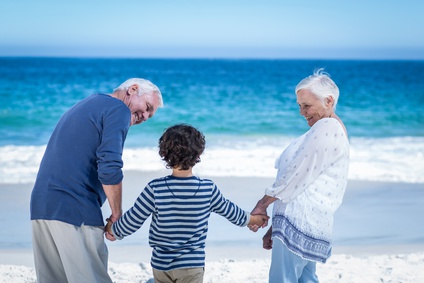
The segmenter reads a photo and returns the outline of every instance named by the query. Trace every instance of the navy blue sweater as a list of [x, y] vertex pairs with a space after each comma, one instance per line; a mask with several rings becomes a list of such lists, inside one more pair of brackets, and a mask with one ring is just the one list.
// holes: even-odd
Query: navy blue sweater
[[124, 143], [130, 124], [131, 114], [129, 108], [121, 101], [106, 94], [93, 94], [76, 104], [63, 115], [56, 126], [49, 141], [41, 163], [31, 197], [31, 219], [57, 220], [78, 226], [83, 224], [93, 226], [100, 226], [104, 225], [101, 207], [107, 198], [101, 184], [111, 185], [118, 184], [123, 180], [122, 165], [122, 154]]

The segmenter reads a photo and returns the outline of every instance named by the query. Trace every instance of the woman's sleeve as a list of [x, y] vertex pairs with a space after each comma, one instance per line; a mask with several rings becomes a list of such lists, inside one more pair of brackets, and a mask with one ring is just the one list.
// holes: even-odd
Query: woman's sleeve
[[[312, 183], [343, 154], [343, 148], [346, 137], [343, 129], [339, 122], [335, 119], [327, 119], [325, 118], [320, 120], [309, 130], [298, 149], [295, 153], [293, 159], [288, 160], [288, 164], [284, 166], [284, 170], [279, 166], [276, 180], [271, 188], [266, 189], [265, 194], [279, 199], [286, 203], [291, 201], [301, 193]], [[278, 162], [282, 162], [280, 159]]]

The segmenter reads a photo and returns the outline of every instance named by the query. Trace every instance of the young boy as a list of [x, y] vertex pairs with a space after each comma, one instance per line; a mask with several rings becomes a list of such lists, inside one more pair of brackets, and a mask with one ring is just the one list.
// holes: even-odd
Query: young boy
[[152, 180], [143, 190], [133, 206], [116, 222], [112, 224], [109, 219], [105, 228], [108, 239], [120, 239], [133, 233], [139, 229], [147, 218], [152, 214], [152, 219], [149, 234], [149, 244], [153, 249], [151, 259], [155, 283], [176, 282], [203, 282], [205, 259], [205, 243], [208, 227], [208, 221], [211, 211], [221, 215], [237, 226], [256, 225], [261, 226], [269, 217], [265, 215], [251, 215], [230, 201], [225, 199], [213, 181], [193, 176], [192, 169], [194, 165], [200, 161], [200, 156], [205, 148], [205, 136], [190, 125], [180, 124], [168, 128], [159, 140], [159, 154], [166, 163], [166, 167], [172, 169], [172, 175]]

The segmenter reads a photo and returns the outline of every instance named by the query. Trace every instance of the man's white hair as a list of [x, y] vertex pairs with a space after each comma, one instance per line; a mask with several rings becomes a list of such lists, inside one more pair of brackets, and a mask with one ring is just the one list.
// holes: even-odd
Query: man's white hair
[[115, 89], [115, 91], [120, 90], [128, 90], [132, 85], [137, 84], [139, 87], [138, 96], [145, 95], [149, 96], [151, 95], [155, 95], [158, 97], [159, 103], [159, 107], [163, 107], [163, 101], [161, 92], [157, 86], [148, 80], [140, 78], [131, 78], [122, 83], [119, 87]]

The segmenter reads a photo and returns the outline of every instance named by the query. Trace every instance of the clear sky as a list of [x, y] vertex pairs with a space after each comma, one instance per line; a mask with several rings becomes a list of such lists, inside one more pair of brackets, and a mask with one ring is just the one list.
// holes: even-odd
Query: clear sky
[[221, 0], [79, 0], [69, 1], [47, 0], [0, 0], [0, 56], [128, 57], [181, 58], [235, 58], [374, 59], [424, 59], [424, 0], [418, 0]]

